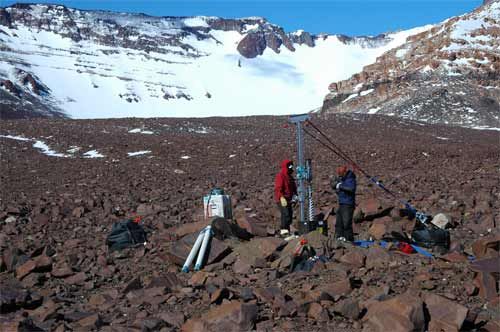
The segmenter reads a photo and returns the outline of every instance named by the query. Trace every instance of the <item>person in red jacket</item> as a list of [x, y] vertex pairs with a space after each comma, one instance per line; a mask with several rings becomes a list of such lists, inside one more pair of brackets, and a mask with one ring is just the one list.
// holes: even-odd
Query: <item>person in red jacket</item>
[[293, 212], [292, 203], [296, 203], [297, 187], [295, 181], [292, 175], [293, 171], [293, 162], [290, 160], [284, 160], [281, 164], [281, 170], [276, 176], [275, 181], [274, 194], [274, 198], [281, 212], [281, 229], [280, 234], [284, 235], [289, 234], [291, 222], [292, 224]]

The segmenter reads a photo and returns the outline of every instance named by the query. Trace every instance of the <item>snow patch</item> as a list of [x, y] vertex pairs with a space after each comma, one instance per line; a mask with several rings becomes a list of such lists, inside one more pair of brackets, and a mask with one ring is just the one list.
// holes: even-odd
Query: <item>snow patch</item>
[[373, 92], [374, 90], [375, 89], [371, 89], [363, 91], [360, 92], [360, 96], [365, 96]]
[[401, 58], [403, 58], [406, 54], [408, 51], [407, 49], [403, 48], [396, 51], [396, 57]]
[[483, 130], [489, 130], [496, 131], [500, 131], [500, 128], [495, 127], [479, 126], [474, 126], [476, 127], [472, 127], [472, 129]]
[[193, 17], [189, 18], [183, 20], [184, 24], [189, 27], [209, 27], [209, 26], [206, 21], [203, 17]]
[[[22, 136], [4, 135], [0, 135], [0, 137], [5, 138], [21, 141], [35, 141], [35, 143], [33, 143], [33, 147], [37, 149], [41, 150], [42, 153], [48, 156], [65, 158], [72, 157], [71, 155], [61, 153], [57, 152], [56, 151], [51, 149], [44, 141], [27, 138]], [[72, 153], [76, 152], [79, 148], [77, 148], [74, 152], [72, 148], [66, 152]], [[48, 138], [52, 137], [53, 136], [49, 136]]]
[[144, 130], [140, 128], [134, 128], [136, 129], [129, 130], [128, 133], [136, 133], [147, 134], [151, 135], [155, 133], [153, 131], [145, 130]]
[[187, 128], [187, 131], [191, 133], [204, 134], [208, 134], [211, 130], [209, 128], [205, 127], [201, 127], [199, 128]]
[[59, 153], [49, 148], [49, 147], [45, 142], [38, 140], [33, 144], [34, 149], [35, 148], [40, 149], [42, 153], [48, 156], [57, 157], [64, 157], [62, 158], [70, 157], [70, 155]]
[[346, 98], [346, 99], [341, 102], [344, 103], [345, 103], [352, 99], [356, 98], [359, 96], [357, 95], [359, 94], [356, 93], [352, 94]]
[[360, 90], [363, 86], [364, 84], [362, 83], [357, 84], [354, 88], [355, 93], [356, 92]]
[[454, 25], [454, 28], [450, 36], [453, 39], [463, 39], [471, 41], [470, 40], [470, 36], [467, 36], [473, 31], [479, 29], [484, 22], [482, 19], [478, 19], [472, 18], [470, 19], [457, 21]]
[[483, 64], [488, 64], [491, 62], [487, 59], [485, 59], [483, 58], [482, 60], [476, 59], [474, 60], [478, 63]]
[[0, 135], [0, 137], [5, 138], [21, 141], [31, 141], [31, 139], [20, 136], [4, 135]]
[[426, 73], [431, 71], [433, 70], [431, 66], [430, 65], [426, 65], [426, 66], [419, 70], [423, 73]]
[[128, 156], [135, 156], [147, 154], [151, 153], [151, 151], [147, 150], [143, 150], [145, 151], [129, 152], [128, 151]]
[[191, 158], [192, 157], [185, 155], [187, 156], [182, 156], [179, 158], [186, 160]]
[[243, 30], [244, 33], [246, 33], [253, 30], [258, 29], [259, 25], [257, 24], [246, 24]]
[[368, 110], [368, 114], [375, 114], [382, 108], [380, 107], [375, 107], [377, 108], [372, 108]]
[[89, 151], [88, 151], [83, 154], [84, 156], [84, 158], [101, 158], [106, 157], [100, 153], [96, 150], [91, 150]]

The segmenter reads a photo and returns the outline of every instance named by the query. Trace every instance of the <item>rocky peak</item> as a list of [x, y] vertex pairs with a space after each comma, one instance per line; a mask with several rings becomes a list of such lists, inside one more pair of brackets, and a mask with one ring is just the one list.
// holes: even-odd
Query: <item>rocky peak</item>
[[246, 27], [251, 26], [262, 25], [266, 23], [265, 19], [260, 17], [248, 18], [234, 19], [230, 19], [215, 17], [211, 17], [207, 19], [207, 23], [211, 28], [215, 30], [230, 31], [236, 31], [242, 33], [246, 31]]
[[4, 9], [5, 8], [0, 8], [0, 25], [1, 25], [5, 26], [10, 27], [11, 23], [11, 20], [9, 12]]
[[21, 69], [17, 69], [16, 71], [16, 75], [20, 84], [26, 87], [30, 90], [35, 94], [39, 96], [48, 94], [51, 90], [43, 84], [38, 77], [31, 73], [29, 73]]
[[302, 30], [299, 30], [299, 31], [292, 33], [289, 34], [289, 37], [292, 42], [300, 45], [304, 44], [310, 47], [314, 47], [315, 46], [314, 37], [309, 33]]
[[273, 25], [265, 24], [253, 29], [249, 32], [246, 35], [238, 44], [237, 48], [241, 55], [247, 58], [253, 58], [259, 55], [262, 55], [264, 51], [267, 47], [271, 48], [275, 53], [280, 53], [280, 47], [283, 45], [292, 52], [295, 51], [292, 41], [282, 28]]
[[[195, 49], [181, 40], [191, 34], [200, 40], [214, 37], [210, 35], [210, 30], [235, 31], [243, 35], [240, 43], [237, 48], [244, 57], [252, 58], [262, 54], [267, 47], [271, 48], [274, 52], [279, 53], [282, 45], [292, 52], [296, 50], [293, 44], [304, 45], [314, 48], [316, 39], [329, 37], [321, 35], [316, 36], [304, 31], [286, 33], [281, 27], [271, 24], [263, 17], [253, 17], [237, 19], [228, 19], [216, 17], [155, 17], [142, 14], [116, 13], [101, 11], [89, 11], [73, 9], [60, 5], [34, 4], [27, 4], [21, 3], [4, 8], [0, 8], [0, 25], [17, 27], [22, 25], [40, 30], [50, 31], [78, 42], [84, 40], [98, 41], [102, 45], [137, 49], [148, 52], [169, 53], [163, 46], [167, 45], [180, 47], [184, 54], [194, 57], [203, 55]], [[350, 37], [339, 34], [338, 39], [345, 44], [358, 44], [366, 48], [382, 46], [390, 40], [384, 35], [373, 37]], [[198, 21], [200, 25], [184, 23], [192, 18]]]
[[2, 87], [4, 88], [11, 93], [16, 96], [19, 97], [21, 93], [20, 91], [11, 80], [2, 80], [4, 81], [0, 81], [0, 87]]
[[[142, 14], [135, 14], [115, 13], [100, 11], [83, 11], [59, 5], [45, 5], [17, 4], [0, 10], [0, 25], [11, 26], [16, 29], [22, 26], [34, 29], [49, 31], [71, 39], [76, 42], [83, 40], [93, 41], [105, 46], [130, 48], [149, 52], [153, 51], [164, 54], [169, 53], [182, 53], [186, 56], [197, 57], [201, 55], [196, 49], [186, 43], [182, 42], [183, 38], [189, 35], [194, 35], [198, 40], [211, 37], [206, 26], [193, 26], [183, 23], [187, 18], [153, 17]], [[173, 51], [164, 46], [180, 47], [181, 51]]]
[[[447, 109], [450, 114], [459, 108], [468, 113], [464, 118], [477, 120], [480, 125], [496, 123], [500, 120], [498, 113], [500, 97], [500, 11], [500, 2], [492, 1], [468, 14], [452, 18], [425, 31], [409, 37], [406, 43], [381, 55], [374, 63], [363, 68], [363, 71], [346, 80], [330, 84], [330, 94], [326, 96], [323, 108], [324, 112], [348, 112], [353, 111], [388, 114], [404, 112], [403, 107], [413, 108], [414, 112], [408, 111], [409, 116], [447, 123], [450, 119], [445, 111], [440, 117], [422, 116], [421, 111], [427, 109], [442, 112]], [[439, 93], [438, 89], [446, 89], [448, 98], [438, 98], [437, 103], [425, 103], [424, 99], [431, 100]], [[461, 121], [453, 116], [453, 122]], [[470, 98], [473, 93], [478, 98]], [[436, 110], [436, 105], [440, 105], [440, 109]], [[463, 91], [467, 85], [467, 93]], [[440, 103], [447, 100], [447, 104]]]
[[262, 55], [267, 46], [267, 43], [264, 34], [260, 33], [249, 33], [240, 41], [237, 47], [238, 52], [243, 56], [247, 58], [254, 58], [258, 56], [258, 55]]
[[378, 47], [387, 44], [388, 38], [389, 38], [387, 34], [380, 34], [374, 37], [370, 36], [362, 36], [352, 37], [344, 35], [337, 35], [337, 37], [342, 43], [347, 44], [357, 44], [363, 47], [368, 48]]

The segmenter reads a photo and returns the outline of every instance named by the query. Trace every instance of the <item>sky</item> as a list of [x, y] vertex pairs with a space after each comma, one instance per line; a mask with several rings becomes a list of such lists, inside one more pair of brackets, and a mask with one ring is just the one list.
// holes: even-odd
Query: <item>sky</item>
[[472, 10], [481, 4], [483, 0], [303, 0], [255, 0], [251, 1], [241, 0], [127, 0], [40, 0], [22, 1], [0, 0], [0, 6], [7, 6], [17, 2], [55, 3], [81, 9], [98, 9], [125, 12], [138, 12], [158, 16], [195, 16], [200, 15], [233, 18], [256, 16], [266, 17], [269, 21], [282, 27], [288, 32], [301, 29], [313, 33], [343, 34], [351, 36], [368, 35], [376, 35], [380, 33], [402, 30], [440, 22], [450, 17], [463, 14]]

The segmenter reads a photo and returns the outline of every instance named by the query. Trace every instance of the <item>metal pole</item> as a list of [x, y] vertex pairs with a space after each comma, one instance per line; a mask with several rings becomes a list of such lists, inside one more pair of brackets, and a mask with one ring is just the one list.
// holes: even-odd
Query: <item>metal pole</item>
[[307, 220], [305, 216], [305, 193], [303, 173], [304, 169], [305, 169], [304, 164], [304, 150], [303, 152], [304, 146], [303, 141], [301, 121], [297, 121], [297, 143], [298, 165], [298, 192], [300, 207], [300, 224], [303, 228], [298, 231], [303, 234], [307, 232]]
[[297, 163], [298, 197], [299, 195], [300, 210], [299, 231], [302, 235], [309, 231], [309, 224], [305, 214], [305, 210], [306, 190], [304, 182], [307, 176], [306, 172], [306, 168], [304, 162], [304, 145], [302, 127], [302, 123], [310, 118], [308, 114], [302, 114], [300, 115], [295, 115], [290, 117], [289, 121], [296, 124], [297, 154], [298, 159]]
[[311, 230], [314, 220], [314, 209], [312, 193], [312, 160], [310, 159], [306, 159], [305, 164], [305, 179], [307, 182], [307, 190], [308, 198], [307, 196], [308, 204], [308, 212], [309, 230]]

